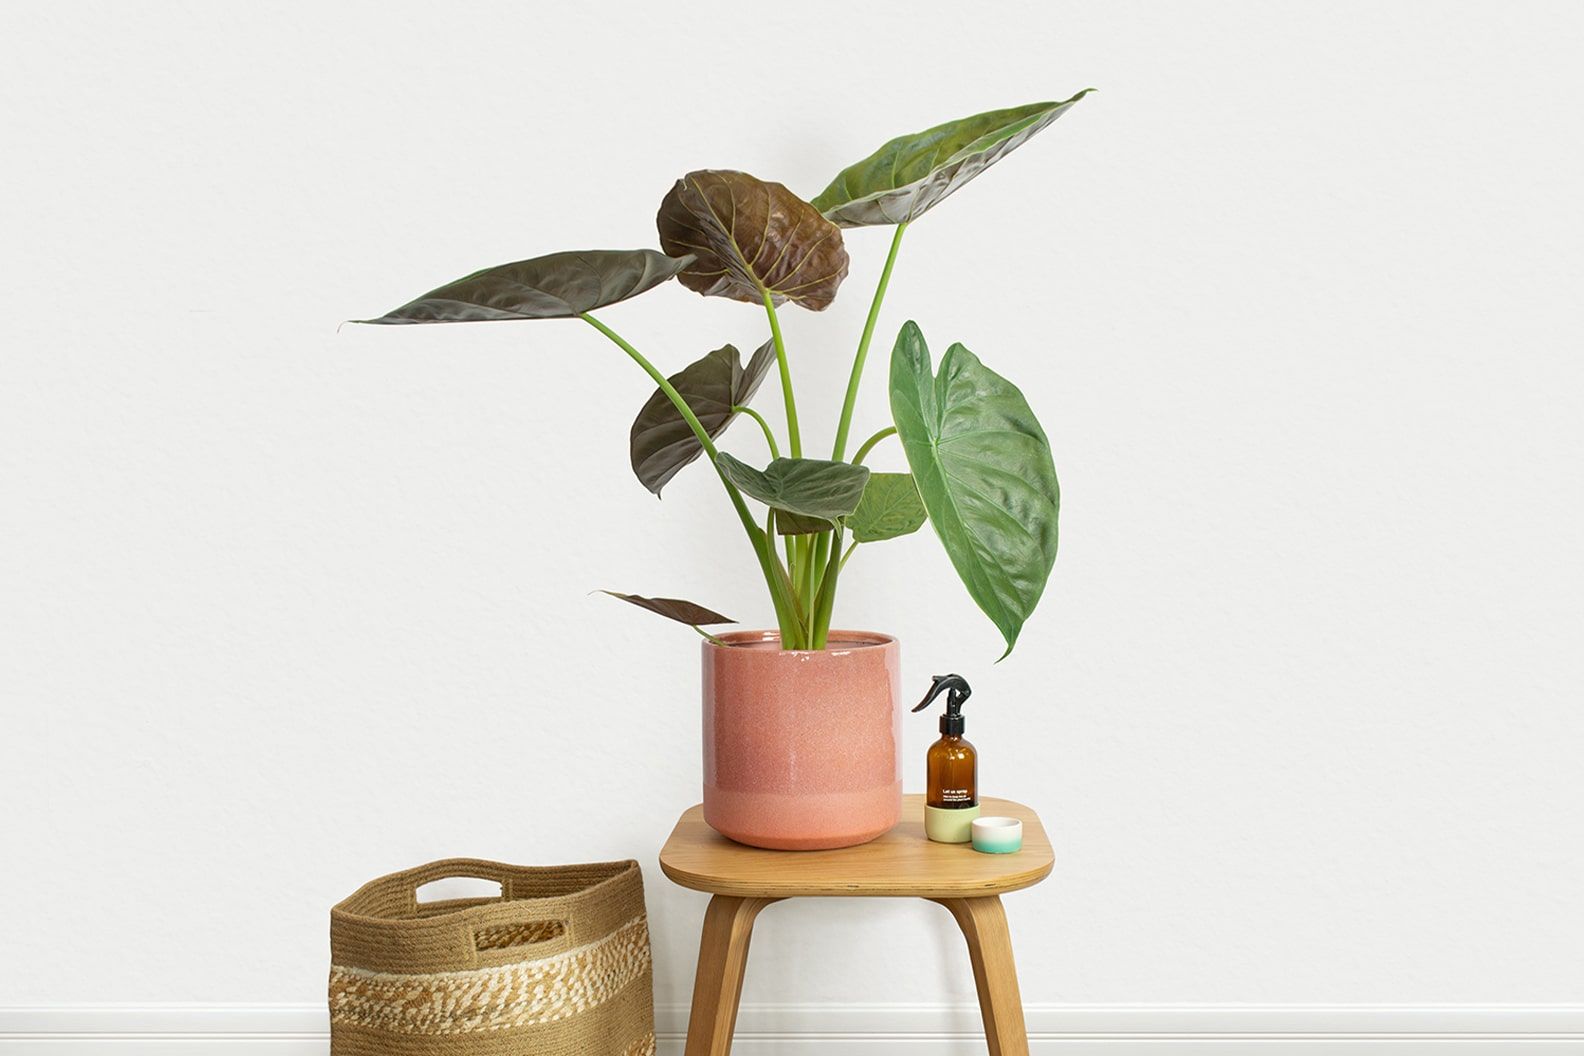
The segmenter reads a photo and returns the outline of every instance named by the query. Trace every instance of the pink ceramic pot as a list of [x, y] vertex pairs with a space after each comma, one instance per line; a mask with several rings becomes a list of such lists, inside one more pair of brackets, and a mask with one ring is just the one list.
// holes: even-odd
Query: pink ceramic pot
[[706, 821], [724, 836], [752, 846], [793, 850], [836, 848], [864, 843], [890, 831], [899, 821], [901, 798], [899, 641], [876, 633], [832, 630], [825, 650], [783, 650], [776, 632], [739, 632], [720, 635], [726, 646], [703, 642], [703, 808]]

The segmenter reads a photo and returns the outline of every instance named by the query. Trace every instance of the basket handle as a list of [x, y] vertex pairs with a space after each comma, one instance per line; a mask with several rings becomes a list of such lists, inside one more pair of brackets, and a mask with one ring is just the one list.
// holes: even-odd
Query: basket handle
[[480, 859], [449, 859], [431, 863], [409, 871], [403, 877], [403, 884], [409, 908], [415, 910], [420, 904], [416, 895], [419, 889], [435, 881], [460, 878], [485, 880], [499, 884], [502, 899], [510, 900], [513, 896], [513, 872], [502, 864]]
[[565, 945], [570, 923], [563, 919], [546, 918], [510, 923], [504, 923], [482, 926], [474, 929], [471, 936], [476, 954], [487, 956], [500, 951], [510, 951], [521, 947], [544, 946], [546, 953]]

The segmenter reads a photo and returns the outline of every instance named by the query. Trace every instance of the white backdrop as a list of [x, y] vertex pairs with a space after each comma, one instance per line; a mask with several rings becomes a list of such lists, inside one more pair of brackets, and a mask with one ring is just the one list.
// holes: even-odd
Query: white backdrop
[[[1038, 806], [1060, 850], [1053, 879], [1008, 901], [1029, 1002], [1566, 1002], [1584, 993], [1584, 731], [1580, 532], [1581, 14], [1577, 4], [999, 4], [201, 5], [13, 5], [0, 51], [5, 193], [0, 199], [0, 694], [3, 698], [0, 1003], [322, 1000], [328, 906], [376, 873], [455, 853], [541, 863], [634, 855], [646, 864], [662, 1003], [686, 1000], [703, 897], [671, 887], [654, 863], [675, 814], [698, 798], [697, 639], [591, 588], [689, 596], [756, 624], [770, 618], [749, 553], [712, 478], [695, 467], [655, 502], [627, 470], [626, 429], [651, 386], [618, 352], [581, 323], [339, 330], [475, 268], [559, 249], [652, 246], [659, 198], [689, 168], [739, 167], [809, 195], [890, 136], [984, 109], [1100, 88], [1050, 130], [914, 227], [903, 246], [855, 432], [883, 424], [888, 340], [913, 317], [938, 348], [959, 339], [1024, 388], [1051, 435], [1064, 492], [1062, 555], [1046, 598], [1009, 661], [928, 534], [859, 552], [836, 622], [898, 633], [909, 694], [946, 668], [969, 675], [983, 790]], [[934, 906], [780, 906], [761, 918], [745, 1001], [960, 1001], [972, 995], [960, 938]], [[828, 313], [785, 312], [806, 435], [827, 439], [889, 231], [852, 231], [853, 276]], [[669, 286], [602, 315], [671, 370], [728, 340], [747, 350], [764, 339], [763, 313]], [[935, 723], [909, 722], [910, 788]], [[758, 460], [762, 443], [740, 423], [725, 446]], [[774, 380], [757, 402], [778, 421]]]

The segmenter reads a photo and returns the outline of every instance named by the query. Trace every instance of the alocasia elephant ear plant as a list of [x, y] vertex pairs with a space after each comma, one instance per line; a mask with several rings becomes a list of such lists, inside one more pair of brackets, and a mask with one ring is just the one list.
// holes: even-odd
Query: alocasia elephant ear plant
[[[919, 326], [907, 321], [895, 342], [890, 365], [891, 424], [873, 434], [847, 458], [851, 421], [870, 345], [904, 232], [913, 222], [1064, 114], [1088, 91], [1061, 102], [1038, 103], [980, 114], [891, 140], [869, 157], [845, 169], [812, 201], [743, 172], [705, 170], [684, 175], [663, 199], [657, 217], [660, 251], [648, 249], [563, 252], [485, 269], [434, 290], [368, 323], [393, 324], [580, 318], [624, 351], [658, 386], [631, 426], [631, 462], [638, 480], [657, 496], [673, 476], [702, 455], [712, 464], [752, 547], [770, 595], [784, 649], [824, 649], [841, 572], [857, 546], [908, 535], [930, 521], [972, 598], [999, 628], [1009, 653], [1044, 589], [1056, 555], [1059, 488], [1046, 435], [1018, 388], [956, 343], [934, 365]], [[805, 458], [789, 359], [777, 313], [787, 303], [817, 312], [831, 305], [849, 271], [842, 228], [888, 224], [896, 230], [857, 346], [830, 459]], [[759, 304], [767, 315], [770, 337], [745, 361], [736, 346], [724, 344], [669, 377], [593, 313], [674, 279], [697, 293]], [[770, 462], [762, 468], [718, 449], [716, 442], [739, 414], [755, 419], [769, 448]], [[698, 628], [732, 621], [692, 602], [611, 592], [612, 596]], [[749, 403], [774, 364], [786, 410], [783, 437]], [[897, 435], [912, 473], [872, 473], [862, 463], [876, 444]]]

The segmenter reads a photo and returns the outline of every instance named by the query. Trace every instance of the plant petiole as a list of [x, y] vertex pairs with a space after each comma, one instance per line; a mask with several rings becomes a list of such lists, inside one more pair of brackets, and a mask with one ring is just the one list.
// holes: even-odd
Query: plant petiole
[[699, 625], [688, 625], [705, 639], [718, 646], [726, 647], [727, 643], [717, 636], [703, 629]]
[[753, 409], [743, 405], [733, 405], [730, 410], [734, 413], [742, 413], [754, 419], [759, 425], [767, 443], [772, 460], [780, 458], [778, 445], [772, 430], [763, 416]]
[[762, 297], [770, 323], [784, 398], [791, 458], [802, 458], [801, 440], [792, 381], [784, 340], [772, 295], [768, 289], [761, 289]]
[[[772, 567], [774, 562], [773, 541], [754, 521], [740, 492], [716, 466], [716, 471], [732, 502], [753, 547], [770, 591], [778, 622], [783, 637], [795, 631], [793, 623], [793, 599], [789, 597], [781, 580]], [[659, 370], [633, 346], [591, 314], [584, 312], [579, 316], [618, 346], [644, 370], [664, 393], [693, 432], [714, 466], [718, 453], [713, 441], [685, 399]]]
[[891, 426], [880, 430], [865, 441], [857, 451], [852, 461], [853, 465], [861, 465], [865, 458], [878, 443], [890, 436], [897, 434], [896, 426]]
[[903, 235], [908, 225], [905, 221], [898, 224], [879, 280], [859, 343], [845, 396], [832, 455], [832, 460], [841, 461], [844, 456], [854, 409], [868, 351]]

